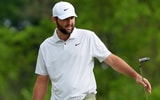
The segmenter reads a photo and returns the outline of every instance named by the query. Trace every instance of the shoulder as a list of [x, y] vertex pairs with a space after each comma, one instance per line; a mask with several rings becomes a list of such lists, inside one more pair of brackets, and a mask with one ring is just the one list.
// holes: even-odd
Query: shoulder
[[76, 31], [77, 29], [77, 33], [78, 33], [82, 36], [90, 37], [96, 35], [94, 34], [96, 33], [91, 30], [83, 29], [77, 28]]
[[78, 33], [79, 31], [80, 33], [83, 32], [81, 33], [93, 34], [94, 32], [90, 30], [84, 29], [76, 28]]
[[53, 36], [47, 38], [40, 44], [40, 48], [43, 48], [52, 43], [53, 43]]

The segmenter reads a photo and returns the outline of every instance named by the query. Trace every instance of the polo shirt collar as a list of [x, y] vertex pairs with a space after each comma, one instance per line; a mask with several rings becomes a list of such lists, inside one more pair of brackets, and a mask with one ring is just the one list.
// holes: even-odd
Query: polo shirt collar
[[[58, 37], [56, 30], [58, 29], [56, 28], [53, 35], [53, 39], [55, 43], [60, 42], [64, 41], [62, 40]], [[77, 35], [77, 29], [75, 27], [74, 29], [70, 36], [68, 40], [74, 39], [77, 38], [78, 33]]]

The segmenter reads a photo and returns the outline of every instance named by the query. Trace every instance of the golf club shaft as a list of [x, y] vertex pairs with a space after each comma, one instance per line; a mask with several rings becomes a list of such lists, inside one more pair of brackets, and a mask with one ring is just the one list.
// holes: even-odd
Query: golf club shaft
[[[140, 63], [139, 70], [140, 68], [140, 73], [142, 77], [142, 82], [144, 80], [142, 68]], [[144, 88], [146, 100], [148, 100], [148, 96], [146, 91], [145, 88], [144, 86]]]

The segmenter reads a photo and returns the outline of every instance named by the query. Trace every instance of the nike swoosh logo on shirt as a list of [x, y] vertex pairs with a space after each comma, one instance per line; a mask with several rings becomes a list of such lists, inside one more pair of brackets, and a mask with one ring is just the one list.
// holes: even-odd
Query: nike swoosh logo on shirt
[[81, 43], [77, 43], [77, 44], [74, 45], [76, 46], [81, 45], [79, 44]]

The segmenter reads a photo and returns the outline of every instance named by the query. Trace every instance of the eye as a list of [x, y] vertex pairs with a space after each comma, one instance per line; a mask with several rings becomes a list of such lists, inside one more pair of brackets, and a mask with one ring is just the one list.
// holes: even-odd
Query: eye
[[74, 19], [74, 16], [73, 16], [71, 17], [70, 18], [70, 19]]

